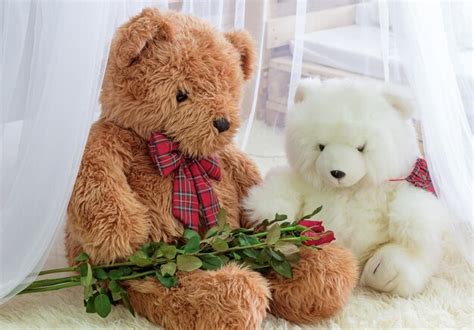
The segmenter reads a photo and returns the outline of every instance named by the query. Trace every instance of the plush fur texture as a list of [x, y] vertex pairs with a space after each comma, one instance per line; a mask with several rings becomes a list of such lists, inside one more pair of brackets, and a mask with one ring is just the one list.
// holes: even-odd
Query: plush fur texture
[[[131, 254], [141, 245], [149, 241], [171, 241], [182, 235], [183, 227], [171, 214], [172, 176], [162, 178], [153, 164], [146, 144], [152, 132], [160, 131], [179, 143], [181, 152], [188, 157], [218, 156], [221, 162], [222, 181], [210, 180], [221, 206], [226, 210], [229, 224], [236, 228], [247, 223], [239, 204], [250, 188], [261, 181], [257, 168], [250, 159], [231, 143], [239, 124], [239, 110], [240, 94], [244, 81], [251, 77], [254, 60], [253, 42], [246, 32], [219, 33], [204, 22], [196, 18], [172, 12], [163, 13], [154, 9], [146, 9], [119, 28], [112, 45], [101, 94], [102, 116], [92, 127], [68, 209], [66, 245], [70, 261], [81, 251], [85, 251], [94, 263], [108, 263], [122, 260]], [[259, 328], [269, 304], [270, 292], [274, 293], [272, 304], [274, 312], [296, 322], [309, 322], [332, 315], [343, 307], [355, 283], [356, 273], [350, 252], [344, 249], [334, 247], [320, 252], [305, 253], [307, 259], [295, 272], [297, 280], [288, 283], [286, 290], [309, 293], [313, 300], [308, 300], [308, 296], [294, 294], [290, 297], [283, 293], [281, 279], [274, 276], [266, 279], [256, 272], [230, 265], [216, 271], [181, 274], [178, 288], [166, 289], [154, 280], [133, 281], [126, 283], [132, 305], [139, 314], [168, 329], [215, 329], [220, 328], [253, 329]], [[230, 124], [228, 131], [220, 132], [213, 125], [214, 120], [226, 118]], [[188, 95], [182, 103], [177, 101], [177, 93]], [[307, 306], [301, 309], [292, 306]]]
[[[244, 203], [252, 220], [265, 219], [276, 212], [288, 214], [291, 219], [309, 212], [319, 205], [323, 205], [323, 210], [318, 216], [324, 219], [327, 228], [335, 231], [337, 240], [352, 251], [357, 256], [361, 272], [361, 283], [378, 290], [406, 296], [420, 292], [437, 267], [441, 253], [440, 242], [448, 215], [435, 196], [404, 181], [392, 182], [388, 180], [408, 177], [419, 154], [414, 131], [410, 121], [411, 108], [393, 93], [346, 80], [330, 80], [323, 83], [313, 80], [304, 80], [298, 89], [295, 108], [289, 113], [286, 134], [287, 155], [291, 167], [276, 169], [269, 173], [262, 185], [253, 188]], [[344, 178], [336, 178], [333, 171], [345, 172]]]

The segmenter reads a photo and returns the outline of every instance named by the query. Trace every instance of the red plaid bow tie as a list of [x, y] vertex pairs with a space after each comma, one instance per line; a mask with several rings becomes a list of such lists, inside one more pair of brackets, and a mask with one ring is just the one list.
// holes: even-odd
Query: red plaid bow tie
[[173, 216], [180, 220], [185, 226], [197, 231], [199, 228], [200, 216], [202, 215], [208, 228], [214, 226], [217, 222], [217, 215], [219, 211], [219, 203], [212, 189], [209, 178], [220, 180], [221, 174], [218, 159], [213, 157], [198, 159], [192, 159], [184, 157], [178, 149], [178, 144], [172, 141], [165, 135], [158, 133], [152, 133], [149, 144], [149, 148], [151, 156], [158, 169], [161, 176], [167, 176], [174, 172], [173, 187], [172, 210]]
[[436, 193], [433, 185], [431, 179], [428, 169], [427, 163], [423, 158], [418, 158], [415, 164], [415, 166], [411, 173], [407, 178], [403, 179], [392, 179], [389, 181], [403, 181], [405, 180], [417, 187], [421, 188], [436, 195]]

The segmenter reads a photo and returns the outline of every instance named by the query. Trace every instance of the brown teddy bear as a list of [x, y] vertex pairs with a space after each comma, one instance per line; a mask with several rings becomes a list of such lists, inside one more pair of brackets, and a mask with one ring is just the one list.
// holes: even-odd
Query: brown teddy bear
[[[202, 228], [213, 224], [219, 206], [226, 210], [229, 222], [234, 228], [246, 224], [240, 203], [250, 188], [261, 181], [257, 168], [248, 157], [234, 146], [232, 141], [239, 125], [239, 103], [242, 84], [251, 77], [255, 57], [252, 40], [246, 32], [220, 33], [200, 19], [173, 12], [161, 12], [155, 9], [146, 9], [118, 29], [112, 44], [101, 93], [102, 116], [92, 127], [68, 209], [67, 249], [70, 260], [84, 250], [94, 263], [108, 263], [123, 260], [147, 241], [171, 241], [181, 236], [184, 227]], [[133, 309], [148, 319], [168, 329], [258, 329], [268, 308], [272, 314], [297, 323], [308, 323], [334, 314], [344, 305], [355, 283], [356, 271], [351, 253], [335, 245], [330, 245], [320, 251], [305, 249], [301, 251], [302, 259], [294, 268], [294, 276], [290, 281], [275, 274], [265, 277], [254, 271], [231, 264], [214, 271], [201, 271], [179, 274], [179, 285], [169, 290], [152, 278], [125, 282]]]

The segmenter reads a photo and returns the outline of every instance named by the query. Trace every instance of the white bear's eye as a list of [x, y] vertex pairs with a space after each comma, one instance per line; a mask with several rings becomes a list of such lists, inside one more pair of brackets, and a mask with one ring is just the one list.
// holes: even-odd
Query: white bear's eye
[[361, 146], [356, 149], [360, 152], [363, 152], [365, 148], [366, 145], [365, 144]]
[[320, 151], [323, 151], [325, 147], [325, 145], [321, 144], [318, 145]]

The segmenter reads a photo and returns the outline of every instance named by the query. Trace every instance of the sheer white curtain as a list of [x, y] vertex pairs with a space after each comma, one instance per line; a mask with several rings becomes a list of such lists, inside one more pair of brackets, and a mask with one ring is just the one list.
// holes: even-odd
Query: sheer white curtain
[[404, 68], [410, 88], [415, 98], [423, 136], [425, 154], [431, 171], [438, 196], [450, 210], [454, 221], [453, 225], [459, 235], [457, 240], [472, 265], [472, 240], [474, 220], [473, 215], [473, 137], [468, 118], [472, 118], [473, 113], [474, 81], [473, 62], [474, 60], [472, 26], [473, 2], [461, 1], [453, 2], [437, 1], [425, 2], [407, 1], [391, 3], [390, 11]]
[[61, 238], [65, 210], [93, 117], [100, 109], [97, 101], [111, 37], [116, 27], [147, 5], [189, 13], [202, 17], [219, 29], [247, 28], [254, 37], [258, 53], [256, 70], [253, 80], [246, 85], [242, 106], [242, 127], [236, 141], [258, 164], [264, 175], [271, 167], [285, 163], [283, 130], [286, 114], [291, 106], [296, 85], [302, 77], [318, 77], [322, 79], [341, 77], [391, 83], [409, 91], [417, 103], [422, 131], [420, 135], [435, 183], [441, 198], [460, 222], [472, 229], [472, 135], [468, 122], [472, 117], [472, 33], [472, 7], [464, 7], [467, 2], [452, 3], [443, 2], [331, 0], [245, 0], [49, 1], [20, 1], [9, 0], [0, 2], [1, 50], [0, 66], [1, 86], [1, 154], [0, 298], [11, 297], [31, 281], [49, 255], [48, 266], [59, 266], [65, 263]]

